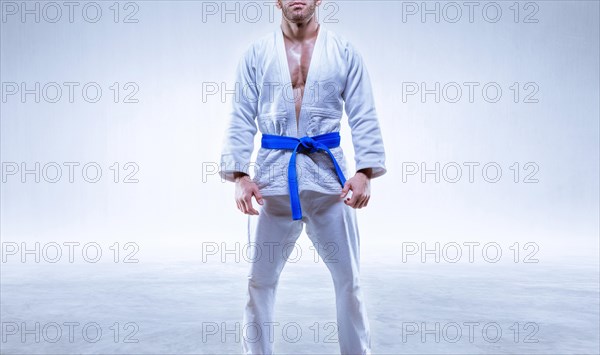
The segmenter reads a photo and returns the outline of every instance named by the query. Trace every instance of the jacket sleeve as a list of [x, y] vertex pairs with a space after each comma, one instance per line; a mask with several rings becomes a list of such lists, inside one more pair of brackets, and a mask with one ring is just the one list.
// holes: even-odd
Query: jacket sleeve
[[234, 172], [243, 172], [249, 175], [250, 160], [254, 147], [254, 137], [257, 131], [256, 119], [258, 99], [259, 94], [256, 85], [255, 74], [256, 68], [254, 50], [251, 46], [244, 54], [239, 63], [236, 71], [235, 88], [235, 93], [233, 96], [228, 126], [225, 133], [223, 141], [223, 147], [221, 153], [220, 176], [229, 181], [234, 181]]
[[342, 97], [344, 101], [344, 107], [348, 118], [348, 122], [351, 129], [352, 138], [355, 154], [356, 171], [366, 168], [372, 168], [372, 174], [371, 178], [379, 177], [387, 172], [385, 165], [385, 152], [377, 115], [374, 102], [370, 78], [361, 56], [349, 42], [346, 48], [346, 54], [349, 68], [346, 83], [342, 93]]

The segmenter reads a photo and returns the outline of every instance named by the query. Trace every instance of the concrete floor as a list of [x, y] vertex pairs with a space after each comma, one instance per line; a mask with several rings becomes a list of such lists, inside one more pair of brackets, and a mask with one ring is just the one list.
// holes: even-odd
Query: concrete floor
[[[130, 264], [3, 264], [1, 277], [2, 354], [26, 353], [31, 354], [241, 354], [241, 319], [245, 298], [245, 279], [247, 267], [245, 263], [159, 262]], [[362, 283], [372, 330], [373, 354], [599, 354], [599, 284], [597, 263], [586, 266], [571, 264], [433, 264], [411, 265], [399, 263], [362, 263]], [[335, 307], [332, 283], [324, 263], [309, 263], [286, 264], [280, 283], [276, 307], [275, 350], [277, 354], [339, 354], [335, 327]]]

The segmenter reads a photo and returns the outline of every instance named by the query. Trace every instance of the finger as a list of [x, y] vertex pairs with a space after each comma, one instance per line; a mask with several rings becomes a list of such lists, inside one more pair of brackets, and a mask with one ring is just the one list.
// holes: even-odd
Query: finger
[[258, 215], [258, 211], [254, 209], [251, 198], [251, 196], [249, 196], [245, 202], [247, 202], [246, 203], [248, 214], [254, 215]]
[[361, 201], [360, 206], [360, 208], [362, 208], [366, 207], [369, 196], [367, 195], [365, 195]]
[[258, 204], [263, 205], [264, 203], [263, 197], [262, 196], [258, 189], [257, 188], [254, 194], [256, 200]]
[[242, 210], [242, 213], [246, 213], [246, 207], [244, 205], [244, 200], [239, 200], [238, 203], [238, 205], [240, 209], [241, 212]]
[[346, 201], [350, 201], [350, 200], [353, 196], [354, 195], [354, 191], [352, 189], [348, 192], [348, 196], [347, 194], [345, 198]]
[[247, 214], [247, 208], [245, 200], [243, 198], [239, 200], [240, 210], [245, 214]]
[[362, 194], [355, 192], [354, 192], [352, 197], [348, 200], [347, 199], [347, 204], [352, 207], [355, 208], [356, 208], [357, 203], [360, 199], [362, 196]]
[[366, 200], [363, 207], [367, 207], [368, 203], [370, 199], [370, 197], [369, 195], [366, 199]]
[[365, 198], [364, 196], [361, 196], [356, 203], [356, 208], [358, 209], [362, 208]]
[[351, 188], [351, 185], [349, 181], [346, 181], [346, 182], [343, 187], [342, 192], [340, 196], [342, 198], [343, 198], [347, 195]]
[[364, 204], [364, 200], [367, 198], [365, 196], [361, 196], [361, 198], [357, 201], [356, 205], [358, 209], [362, 208]]
[[238, 208], [241, 212], [245, 212], [244, 211], [243, 199], [239, 197], [237, 198], [236, 199], [236, 203], [238, 207]]

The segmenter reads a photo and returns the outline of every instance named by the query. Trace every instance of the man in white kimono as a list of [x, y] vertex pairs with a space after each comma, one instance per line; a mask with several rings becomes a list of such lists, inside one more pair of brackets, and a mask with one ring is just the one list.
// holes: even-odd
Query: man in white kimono
[[[359, 280], [359, 237], [355, 209], [366, 207], [370, 197], [370, 180], [386, 173], [385, 155], [369, 77], [361, 57], [354, 47], [342, 37], [320, 26], [314, 15], [320, 0], [278, 0], [277, 5], [282, 11], [281, 27], [255, 42], [248, 48], [238, 66], [236, 83], [238, 87], [221, 157], [221, 177], [235, 183], [235, 197], [238, 209], [249, 216], [248, 242], [255, 247], [248, 279], [248, 292], [243, 325], [243, 349], [246, 354], [273, 354], [273, 310], [279, 276], [293, 248], [288, 247], [297, 240], [306, 224], [306, 231], [331, 273], [335, 287], [339, 346], [342, 354], [369, 354], [371, 350], [370, 330]], [[347, 180], [346, 162], [338, 140], [344, 104], [355, 152], [356, 174]], [[249, 163], [254, 148], [253, 140], [258, 129], [263, 134], [255, 165]], [[254, 166], [255, 176], [249, 177], [250, 166]], [[253, 207], [252, 196], [257, 200], [258, 210]]]

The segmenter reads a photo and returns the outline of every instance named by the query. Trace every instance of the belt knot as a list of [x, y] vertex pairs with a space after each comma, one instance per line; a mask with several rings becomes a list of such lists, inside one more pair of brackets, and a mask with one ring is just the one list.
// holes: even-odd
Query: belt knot
[[305, 137], [300, 138], [300, 144], [298, 151], [302, 153], [307, 153], [309, 154], [318, 151], [318, 147], [317, 149], [315, 142], [316, 143], [314, 139], [308, 136], [303, 136]]

